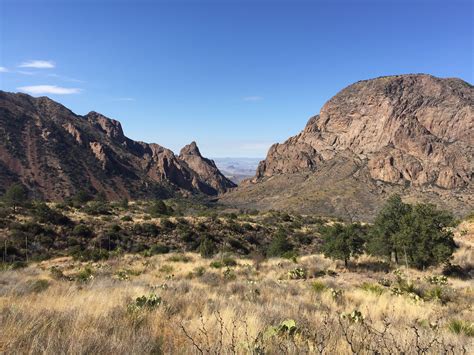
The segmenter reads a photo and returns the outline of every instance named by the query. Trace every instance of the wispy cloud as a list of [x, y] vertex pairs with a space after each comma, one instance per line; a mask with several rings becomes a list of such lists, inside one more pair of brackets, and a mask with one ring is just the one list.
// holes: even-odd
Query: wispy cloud
[[35, 75], [35, 73], [30, 71], [28, 71], [18, 70], [17, 73], [24, 75], [28, 75], [32, 76], [30, 75]]
[[61, 75], [54, 73], [50, 73], [46, 76], [56, 78], [64, 81], [80, 83], [84, 83], [84, 81], [79, 79], [77, 79], [70, 77]]
[[243, 97], [243, 101], [249, 101], [253, 102], [258, 101], [262, 101], [264, 98], [260, 96], [246, 96], [248, 97]]
[[73, 94], [79, 94], [82, 90], [78, 88], [67, 88], [54, 85], [36, 85], [34, 86], [28, 86], [18, 87], [17, 89], [24, 92], [35, 95], [50, 94], [64, 95]]
[[9, 71], [6, 67], [0, 66], [0, 73], [4, 73]]
[[44, 69], [48, 69], [55, 68], [55, 63], [51, 61], [43, 60], [32, 60], [21, 63], [19, 66], [21, 68], [29, 68]]

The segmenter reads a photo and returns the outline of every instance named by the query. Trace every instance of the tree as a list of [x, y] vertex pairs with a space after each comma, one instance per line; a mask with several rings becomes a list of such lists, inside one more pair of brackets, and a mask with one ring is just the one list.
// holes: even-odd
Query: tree
[[209, 237], [205, 236], [202, 240], [200, 244], [199, 249], [200, 253], [203, 258], [210, 258], [216, 253], [217, 249], [215, 242]]
[[436, 265], [448, 261], [451, 257], [456, 247], [450, 227], [455, 226], [455, 220], [451, 213], [437, 209], [435, 205], [431, 204], [417, 204], [411, 209], [410, 213], [404, 216], [400, 223], [400, 231], [396, 234], [395, 245], [398, 250], [402, 251], [405, 262], [407, 266], [412, 266], [421, 269], [431, 265]]
[[399, 261], [399, 256], [401, 252], [399, 243], [397, 243], [401, 229], [401, 222], [405, 216], [409, 214], [411, 210], [411, 206], [402, 202], [400, 195], [394, 195], [389, 198], [376, 217], [373, 227], [371, 228], [370, 235], [367, 245], [367, 250], [369, 254], [387, 257], [389, 259], [394, 258], [397, 265]]
[[169, 215], [170, 212], [168, 207], [166, 205], [162, 200], [155, 200], [149, 208], [148, 211], [152, 216], [167, 215]]
[[286, 236], [286, 231], [280, 227], [276, 233], [269, 245], [266, 253], [268, 257], [274, 257], [283, 256], [284, 254], [293, 250], [293, 246], [288, 240]]
[[346, 268], [351, 257], [356, 258], [364, 251], [365, 228], [356, 222], [348, 225], [344, 225], [340, 223], [337, 223], [332, 226], [326, 228], [323, 232], [324, 244], [323, 242], [322, 250], [325, 256], [337, 260], [343, 260]]
[[14, 184], [4, 193], [3, 199], [6, 205], [12, 208], [14, 214], [16, 212], [17, 208], [25, 205], [28, 201], [28, 193], [24, 187], [20, 184]]

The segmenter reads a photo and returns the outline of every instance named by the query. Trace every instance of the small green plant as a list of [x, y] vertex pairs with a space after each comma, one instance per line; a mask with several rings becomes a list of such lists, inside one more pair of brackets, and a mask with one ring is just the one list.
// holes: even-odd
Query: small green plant
[[187, 263], [193, 260], [192, 258], [186, 255], [182, 254], [177, 254], [170, 256], [167, 260], [171, 262], [178, 262]]
[[210, 267], [218, 269], [222, 268], [225, 265], [220, 261], [214, 261], [210, 263]]
[[460, 320], [453, 320], [448, 323], [448, 328], [452, 333], [460, 335], [465, 335], [469, 337], [474, 337], [474, 323], [471, 322], [471, 323]]
[[377, 295], [381, 295], [384, 291], [383, 287], [382, 287], [379, 285], [367, 282], [365, 282], [361, 285], [361, 289], [365, 290], [365, 291], [373, 293]]
[[236, 279], [236, 274], [228, 266], [224, 272], [223, 271], [223, 276], [226, 281], [232, 281]]
[[433, 275], [431, 276], [427, 276], [426, 278], [427, 282], [428, 282], [431, 284], [440, 286], [447, 285], [448, 281], [447, 277], [443, 275]]
[[161, 272], [167, 274], [171, 274], [173, 271], [174, 270], [172, 266], [168, 265], [164, 265], [158, 270]]
[[298, 331], [298, 328], [294, 319], [288, 319], [283, 321], [278, 325], [276, 326], [269, 326], [265, 332], [263, 336], [267, 339], [276, 336], [287, 336], [291, 337], [295, 335]]
[[307, 272], [305, 269], [298, 267], [294, 269], [289, 271], [288, 272], [288, 278], [294, 280], [302, 279], [306, 279], [307, 277]]
[[45, 291], [50, 285], [49, 281], [44, 279], [40, 279], [33, 282], [31, 286], [31, 291], [35, 293], [39, 293]]
[[338, 290], [333, 288], [330, 288], [331, 297], [332, 297], [334, 301], [339, 302], [341, 301], [343, 296], [343, 292], [342, 290]]
[[136, 312], [142, 310], [152, 310], [158, 307], [162, 302], [162, 298], [153, 293], [147, 296], [145, 295], [136, 298], [133, 302], [128, 305], [128, 311], [131, 312]]
[[121, 220], [125, 222], [132, 222], [133, 220], [133, 219], [130, 215], [126, 215], [122, 217]]
[[202, 239], [202, 240], [199, 247], [199, 251], [202, 257], [205, 258], [211, 258], [216, 252], [216, 245], [214, 241], [208, 237], [206, 237]]
[[320, 281], [316, 281], [312, 283], [311, 284], [311, 288], [315, 293], [319, 294], [325, 291], [327, 288], [326, 284]]
[[353, 310], [353, 312], [349, 313], [343, 313], [341, 314], [341, 318], [346, 319], [350, 322], [353, 323], [363, 323], [364, 319], [364, 317], [360, 311], [358, 310]]
[[85, 268], [78, 273], [77, 273], [75, 277], [76, 281], [83, 283], [91, 280], [94, 278], [92, 269], [89, 267], [85, 267]]

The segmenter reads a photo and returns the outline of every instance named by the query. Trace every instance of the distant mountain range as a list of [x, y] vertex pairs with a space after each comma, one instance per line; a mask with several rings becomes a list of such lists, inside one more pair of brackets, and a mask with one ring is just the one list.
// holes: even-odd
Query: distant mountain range
[[253, 158], [237, 157], [235, 158], [229, 157], [225, 158], [213, 158], [213, 159], [217, 166], [224, 175], [235, 183], [239, 184], [243, 180], [254, 176], [259, 163], [264, 158]]
[[84, 116], [77, 115], [65, 107], [46, 97], [35, 98], [24, 94], [17, 94], [0, 91], [0, 191], [4, 190], [13, 183], [21, 183], [30, 191], [33, 197], [57, 200], [74, 194], [80, 190], [86, 190], [92, 192], [104, 192], [109, 199], [126, 198], [168, 197], [178, 193], [184, 194], [197, 193], [209, 195], [217, 195], [237, 186], [222, 174], [212, 161], [202, 157], [197, 146], [194, 142], [182, 149], [179, 156], [160, 145], [134, 141], [126, 137], [119, 122], [92, 111]]
[[474, 208], [472, 182], [474, 171], [474, 87], [466, 82], [456, 78], [442, 79], [423, 74], [390, 76], [361, 81], [349, 86], [330, 99], [322, 108], [319, 114], [311, 118], [302, 132], [281, 144], [275, 144], [271, 147], [265, 160], [260, 163], [254, 177], [220, 199], [222, 203], [247, 208], [284, 209], [361, 219], [371, 218], [388, 195], [399, 192], [405, 199], [431, 201], [459, 213], [466, 213]]

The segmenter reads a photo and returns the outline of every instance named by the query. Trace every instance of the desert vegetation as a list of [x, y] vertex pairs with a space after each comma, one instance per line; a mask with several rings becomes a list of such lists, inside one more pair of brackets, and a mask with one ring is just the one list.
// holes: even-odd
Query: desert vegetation
[[471, 354], [474, 331], [472, 275], [474, 224], [472, 215], [459, 220], [431, 205], [407, 205], [395, 196], [388, 201], [373, 223], [350, 223], [333, 219], [274, 211], [265, 212], [228, 210], [197, 200], [135, 201], [108, 201], [103, 197], [81, 193], [62, 203], [31, 202], [18, 186], [3, 197], [0, 220], [3, 253], [0, 276], [0, 353], [190, 353], [205, 354], [356, 353], [409, 354], [436, 353]]

